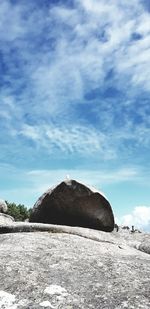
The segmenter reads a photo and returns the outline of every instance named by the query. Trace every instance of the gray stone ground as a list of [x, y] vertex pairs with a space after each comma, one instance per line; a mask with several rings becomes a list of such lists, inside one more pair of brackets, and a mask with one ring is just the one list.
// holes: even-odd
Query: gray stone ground
[[[27, 308], [38, 309], [43, 308], [62, 309], [121, 309], [125, 308], [132, 309], [150, 309], [150, 255], [144, 252], [138, 250], [143, 244], [149, 248], [148, 242], [150, 238], [150, 234], [138, 233], [131, 234], [127, 232], [118, 232], [107, 233], [88, 229], [72, 227], [58, 227], [50, 226], [49, 231], [43, 232], [28, 232], [0, 234], [0, 309], [23, 309]], [[23, 226], [30, 226], [27, 223]]]

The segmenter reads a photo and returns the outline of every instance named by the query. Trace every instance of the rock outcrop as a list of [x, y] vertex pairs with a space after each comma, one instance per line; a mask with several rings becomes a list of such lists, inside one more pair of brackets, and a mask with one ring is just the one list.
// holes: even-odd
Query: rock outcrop
[[9, 225], [14, 222], [14, 218], [6, 214], [2, 213], [0, 213], [0, 226], [5, 225]]
[[[44, 308], [61, 309], [123, 309], [127, 308], [138, 309], [150, 309], [150, 255], [140, 251], [130, 246], [149, 239], [150, 235], [146, 234], [131, 234], [116, 232], [109, 233], [83, 228], [58, 226], [52, 227], [56, 228], [55, 233], [51, 232], [41, 232], [1, 234], [0, 239], [1, 248], [0, 253], [0, 308], [7, 309], [40, 309]], [[69, 234], [60, 231], [65, 228], [70, 230]], [[23, 226], [36, 226], [36, 224], [24, 223]], [[80, 233], [82, 237], [78, 236]]]
[[0, 200], [0, 213], [6, 213], [7, 211], [7, 205], [5, 201], [4, 200]]
[[40, 197], [33, 208], [30, 218], [30, 222], [39, 222], [44, 223], [65, 225], [74, 226], [79, 226], [91, 228], [108, 232], [111, 232], [114, 228], [114, 218], [113, 214], [112, 209], [108, 201], [101, 192], [92, 191], [92, 190], [86, 186], [74, 180], [69, 180], [61, 183], [54, 188], [50, 189]]

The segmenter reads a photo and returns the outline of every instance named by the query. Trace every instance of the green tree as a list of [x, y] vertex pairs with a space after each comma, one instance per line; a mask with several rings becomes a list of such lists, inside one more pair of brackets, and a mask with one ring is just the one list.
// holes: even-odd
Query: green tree
[[20, 204], [16, 205], [15, 203], [9, 203], [7, 200], [6, 203], [8, 207], [8, 209], [7, 214], [11, 216], [16, 220], [14, 221], [24, 221], [29, 218], [30, 212], [31, 210], [24, 206], [25, 205]]

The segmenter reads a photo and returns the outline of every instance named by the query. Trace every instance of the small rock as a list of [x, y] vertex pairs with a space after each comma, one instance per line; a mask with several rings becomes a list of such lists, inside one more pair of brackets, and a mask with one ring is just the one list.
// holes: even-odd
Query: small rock
[[40, 306], [47, 308], [50, 307], [48, 308], [55, 309], [55, 307], [51, 305], [52, 304], [48, 301], [44, 301], [40, 303]]
[[9, 293], [2, 290], [0, 292], [0, 308], [6, 309], [10, 308], [8, 309], [15, 309], [18, 307], [16, 306], [18, 305], [14, 304], [15, 300], [15, 295]]
[[56, 295], [67, 296], [68, 294], [65, 288], [62, 287], [57, 285], [51, 285], [45, 289], [44, 292], [45, 293], [51, 295]]

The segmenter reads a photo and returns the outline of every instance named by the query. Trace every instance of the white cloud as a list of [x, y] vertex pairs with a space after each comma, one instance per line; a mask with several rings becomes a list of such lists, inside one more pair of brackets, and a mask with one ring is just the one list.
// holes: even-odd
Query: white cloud
[[[7, 135], [17, 130], [19, 138], [26, 136], [45, 148], [48, 153], [58, 147], [62, 152], [91, 153], [102, 154], [102, 158], [107, 159], [119, 157], [120, 147], [124, 151], [124, 142], [128, 140], [138, 144], [149, 145], [149, 130], [148, 113], [146, 109], [149, 104], [142, 106], [141, 123], [136, 127], [134, 120], [134, 115], [129, 106], [134, 105], [135, 111], [138, 112], [139, 107], [133, 98], [145, 90], [150, 90], [149, 78], [150, 74], [149, 57], [150, 40], [149, 27], [149, 16], [138, 1], [99, 1], [95, 0], [87, 1], [77, 1], [73, 9], [55, 3], [50, 10], [44, 11], [36, 5], [34, 10], [20, 3], [12, 4], [7, 0], [0, 3], [1, 18], [0, 27], [4, 29], [6, 24], [11, 26], [10, 32], [0, 36], [2, 43], [0, 48], [4, 53], [4, 59], [10, 69], [6, 77], [6, 81], [11, 84], [10, 88], [6, 84], [1, 95], [2, 110], [0, 117], [5, 118]], [[126, 93], [127, 97], [120, 100], [116, 98], [107, 99], [102, 95], [106, 87], [115, 87], [120, 91]], [[87, 106], [86, 95], [97, 88], [100, 94], [98, 98], [89, 100]], [[13, 67], [12, 55], [16, 53], [11, 53], [13, 48], [17, 54], [15, 67]], [[137, 33], [142, 36], [140, 40], [132, 40], [132, 33]], [[113, 75], [110, 84], [106, 80], [108, 74], [112, 69]], [[5, 103], [8, 96], [12, 100], [13, 108]], [[17, 78], [18, 70], [16, 73], [17, 64], [22, 75]], [[86, 115], [87, 109], [90, 116], [88, 121]], [[26, 115], [30, 118], [27, 126]], [[128, 102], [128, 109], [124, 110], [125, 106]], [[6, 46], [6, 42], [11, 41], [11, 44]], [[98, 123], [95, 129], [95, 118]], [[82, 108], [82, 114], [77, 112]], [[26, 21], [23, 15], [26, 14]], [[32, 125], [32, 121], [37, 125]], [[56, 124], [51, 126], [51, 122]]]
[[138, 206], [134, 208], [131, 213], [126, 215], [121, 218], [121, 221], [122, 225], [129, 226], [131, 227], [132, 225], [136, 228], [138, 228], [144, 230], [150, 230], [150, 206]]
[[[69, 8], [65, 3], [49, 1], [50, 9], [39, 6], [39, 1], [32, 1], [26, 5], [25, 1], [16, 1], [0, 0], [0, 54], [4, 70], [1, 75], [4, 80], [3, 88], [0, 95], [0, 126], [2, 146], [0, 154], [3, 163], [9, 160], [19, 166], [33, 166], [37, 168], [46, 168], [42, 171], [29, 173], [4, 167], [7, 175], [2, 171], [3, 178], [1, 184], [1, 197], [30, 204], [52, 184], [64, 178], [69, 172], [70, 176], [95, 186], [101, 186], [101, 184], [117, 183], [130, 180], [138, 182], [141, 178], [137, 168], [122, 168], [111, 171], [113, 166], [120, 166], [120, 162], [130, 162], [129, 166], [136, 162], [143, 162], [148, 165], [150, 138], [149, 130], [150, 122], [149, 110], [150, 72], [149, 58], [150, 40], [150, 22], [149, 15], [141, 4], [141, 0], [107, 0], [76, 0], [73, 8]], [[80, 168], [51, 170], [53, 159], [59, 153], [59, 167], [62, 166], [63, 158], [67, 158], [70, 165], [76, 166], [79, 162], [79, 157], [84, 165]], [[108, 169], [101, 172], [93, 170], [96, 165], [111, 159], [113, 159], [112, 166], [107, 161]], [[7, 183], [11, 182], [10, 188], [4, 190], [3, 186], [6, 182], [7, 177]], [[142, 183], [149, 184], [148, 177], [142, 177]], [[117, 90], [119, 94], [115, 96], [110, 90]], [[144, 92], [146, 99], [140, 98]], [[47, 161], [50, 170], [46, 170]], [[18, 181], [19, 189], [15, 185]], [[97, 91], [98, 95], [92, 96]]]
[[41, 134], [39, 133], [41, 133], [39, 129], [39, 128], [31, 126], [31, 125], [24, 124], [22, 130], [18, 133], [35, 141], [41, 140], [40, 139], [43, 137], [39, 135]]
[[[9, 18], [15, 26], [15, 35], [17, 40], [17, 29], [21, 29], [21, 35], [22, 40], [16, 42], [22, 54], [31, 63], [27, 63], [27, 70], [33, 80], [33, 85], [37, 91], [39, 91], [43, 99], [48, 100], [50, 106], [57, 94], [59, 99], [64, 96], [64, 101], [77, 93], [81, 87], [80, 94], [85, 91], [84, 85], [85, 81], [85, 76], [91, 83], [93, 81], [100, 85], [101, 80], [106, 75], [110, 65], [116, 70], [116, 74], [119, 74], [118, 79], [120, 79], [120, 74], [129, 74], [132, 81], [134, 81], [137, 74], [134, 64], [138, 62], [140, 72], [143, 77], [139, 82], [144, 88], [144, 81], [148, 80], [145, 70], [140, 69], [140, 65], [143, 65], [143, 60], [146, 50], [141, 52], [141, 45], [144, 46], [146, 40], [149, 48], [149, 14], [145, 12], [137, 1], [130, 3], [115, 1], [89, 1], [78, 1], [75, 8], [70, 9], [60, 5], [55, 6], [47, 12], [46, 18], [43, 18], [43, 12], [37, 8], [37, 9], [28, 13], [28, 23], [25, 23], [22, 14], [25, 10], [25, 6], [17, 5], [11, 7], [8, 1], [1, 3], [1, 11], [6, 23]], [[40, 34], [46, 25], [48, 29], [47, 38], [56, 40], [55, 50], [51, 50], [51, 45], [47, 45], [45, 53], [36, 50], [33, 58], [25, 43], [24, 34], [30, 34], [30, 32]], [[131, 34], [136, 31], [145, 36], [140, 41], [130, 42]], [[101, 38], [101, 32], [105, 32], [106, 38], [106, 43]], [[144, 62], [148, 65], [149, 61], [146, 56]], [[36, 28], [33, 32], [35, 20], [36, 20]], [[68, 27], [68, 31], [64, 29], [64, 25]], [[68, 89], [66, 85], [70, 85], [70, 92]], [[36, 61], [40, 59], [40, 64]], [[11, 19], [9, 14], [12, 14]], [[55, 22], [55, 27], [52, 26]]]
[[60, 126], [51, 124], [46, 126], [34, 126], [24, 125], [19, 133], [17, 131], [16, 133], [32, 140], [39, 146], [42, 146], [51, 152], [56, 148], [59, 148], [62, 152], [70, 153], [74, 153], [84, 154], [84, 156], [91, 155], [98, 152], [105, 159], [110, 159], [115, 156], [115, 152], [111, 148], [105, 135], [92, 127], [88, 127], [80, 125], [74, 125]]
[[[24, 25], [21, 14], [22, 13], [21, 6], [13, 6], [10, 2], [10, 1], [5, 0], [1, 0], [0, 7], [0, 39], [9, 42], [11, 42], [20, 37], [25, 33]], [[5, 32], [4, 30], [5, 28]]]
[[[148, 52], [145, 48], [148, 48], [150, 43], [149, 37], [146, 31], [146, 24], [144, 34], [141, 28], [145, 17], [147, 21], [147, 13], [142, 10], [142, 8], [136, 1], [132, 4], [126, 3], [121, 5], [117, 2], [110, 1], [107, 3], [103, 1], [99, 1], [79, 1], [74, 9], [67, 9], [61, 6], [54, 6], [49, 12], [49, 27], [55, 23], [55, 28], [50, 28], [51, 37], [55, 38], [56, 42], [54, 51], [47, 52], [42, 55], [42, 64], [37, 64], [36, 69], [32, 70], [30, 75], [32, 82], [33, 89], [35, 89], [41, 102], [38, 108], [42, 113], [43, 108], [51, 115], [55, 112], [63, 113], [64, 110], [70, 110], [70, 104], [80, 101], [81, 103], [88, 87], [89, 91], [94, 87], [104, 87], [104, 80], [109, 70], [113, 67], [115, 74], [115, 78], [119, 86], [128, 90], [129, 84], [132, 85], [131, 89], [135, 86], [139, 85], [144, 89], [150, 90], [150, 86], [147, 77], [149, 73], [149, 60], [147, 56]], [[145, 36], [139, 41], [130, 42], [132, 34], [138, 31]], [[106, 40], [107, 41], [103, 42], [103, 32]], [[147, 47], [144, 46], [147, 40]], [[139, 16], [139, 9], [141, 13]]]

